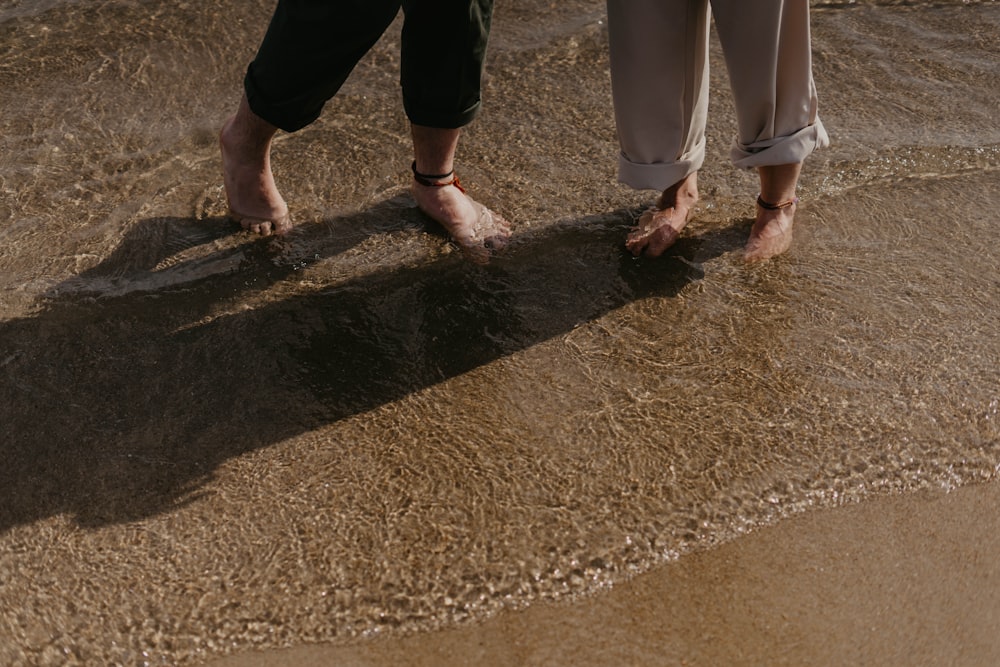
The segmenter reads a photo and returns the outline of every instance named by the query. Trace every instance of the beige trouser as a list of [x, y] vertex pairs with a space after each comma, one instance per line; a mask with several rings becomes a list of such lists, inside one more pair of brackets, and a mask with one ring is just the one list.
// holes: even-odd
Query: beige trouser
[[705, 156], [705, 130], [708, 101], [708, 41], [710, 18], [712, 14], [725, 57], [736, 108], [738, 131], [730, 156], [737, 167], [749, 168], [802, 162], [812, 151], [830, 143], [817, 114], [817, 99], [812, 74], [808, 0], [711, 0], [711, 13], [708, 0], [607, 0], [613, 97], [620, 145], [619, 179], [635, 189], [665, 189], [701, 167]]

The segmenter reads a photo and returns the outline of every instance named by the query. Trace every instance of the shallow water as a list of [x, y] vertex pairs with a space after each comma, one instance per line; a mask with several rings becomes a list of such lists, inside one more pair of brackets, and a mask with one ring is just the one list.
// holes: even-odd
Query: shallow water
[[896, 492], [993, 480], [1000, 469], [997, 209], [1000, 7], [994, 2], [813, 2], [816, 75], [823, 117], [835, 144], [806, 163], [797, 240], [789, 256], [750, 268], [740, 261], [755, 192], [753, 179], [725, 162], [733, 126], [724, 68], [714, 67], [709, 153], [699, 214], [668, 259], [634, 261], [620, 247], [624, 232], [650, 195], [617, 185], [602, 2], [509, 2], [497, 9], [484, 111], [466, 133], [459, 153], [463, 183], [518, 225], [512, 248], [488, 267], [469, 266], [424, 222], [406, 193], [410, 149], [396, 85], [399, 25], [393, 27], [314, 126], [276, 142], [276, 175], [298, 225], [285, 241], [255, 240], [224, 221], [216, 129], [238, 100], [241, 74], [266, 25], [271, 3], [0, 2], [0, 418], [5, 466], [0, 475], [0, 609], [0, 664], [186, 664], [232, 651], [432, 628], [545, 598], [589, 593], [663, 562], [801, 511]]

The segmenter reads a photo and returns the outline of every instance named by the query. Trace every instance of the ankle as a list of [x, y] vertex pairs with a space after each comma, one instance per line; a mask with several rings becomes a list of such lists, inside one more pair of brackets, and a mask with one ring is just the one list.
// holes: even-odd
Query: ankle
[[697, 185], [697, 172], [694, 172], [680, 181], [665, 189], [657, 201], [657, 207], [661, 209], [674, 208], [679, 206], [689, 208], [693, 206], [699, 199], [699, 195]]
[[220, 141], [224, 156], [230, 160], [234, 166], [266, 163], [269, 158], [270, 142], [264, 143], [249, 141], [247, 136], [237, 128], [232, 120], [221, 128]]

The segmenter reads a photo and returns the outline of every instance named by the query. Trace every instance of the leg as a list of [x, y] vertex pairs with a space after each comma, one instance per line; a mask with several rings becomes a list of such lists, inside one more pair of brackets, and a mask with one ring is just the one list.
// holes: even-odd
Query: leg
[[616, 122], [621, 150], [619, 158], [619, 180], [633, 188], [662, 190], [656, 205], [644, 213], [627, 238], [626, 247], [634, 254], [660, 255], [678, 238], [698, 198], [696, 172], [704, 161], [705, 143], [704, 133], [708, 100], [708, 46], [709, 14], [707, 0], [607, 0], [612, 83]]
[[[460, 134], [460, 129], [434, 128], [413, 124], [411, 128], [415, 158], [412, 192], [419, 208], [431, 218], [440, 223], [467, 257], [477, 263], [486, 263], [493, 252], [501, 250], [506, 244], [510, 235], [510, 224], [501, 217], [467, 196], [453, 175], [455, 154]], [[429, 181], [444, 185], [428, 185], [426, 179], [417, 174], [439, 176]]]
[[453, 180], [454, 159], [462, 127], [473, 119], [480, 107], [482, 70], [492, 13], [492, 0], [438, 0], [434, 3], [408, 0], [404, 4], [405, 23], [403, 29], [401, 80], [406, 112], [411, 122], [416, 173], [442, 177], [430, 179], [415, 176], [412, 187], [414, 198], [422, 211], [441, 225], [469, 258], [479, 263], [487, 261], [492, 251], [502, 249], [510, 235], [510, 224], [470, 198]]
[[266, 236], [272, 233], [283, 234], [291, 227], [287, 206], [275, 185], [270, 165], [270, 145], [277, 128], [255, 114], [244, 96], [235, 115], [226, 122], [220, 135], [225, 190], [230, 217], [246, 229]]
[[814, 150], [827, 144], [828, 138], [817, 113], [817, 98], [811, 70], [811, 44], [808, 3], [804, 0], [758, 0], [751, 4], [743, 0], [712, 0], [715, 23], [727, 66], [736, 109], [738, 133], [730, 154], [738, 168], [750, 169], [770, 165], [781, 165], [801, 162]]
[[[796, 186], [804, 159], [815, 149], [827, 145], [829, 140], [817, 113], [817, 98], [811, 70], [811, 53], [808, 3], [801, 0], [767, 0], [750, 4], [742, 0], [712, 0], [716, 24], [729, 72], [737, 112], [738, 132], [731, 154], [738, 168], [757, 169], [760, 179], [760, 198], [771, 205], [794, 201]], [[794, 203], [782, 209], [769, 209], [759, 206], [745, 254], [746, 261], [760, 261], [783, 253], [791, 244], [793, 219], [796, 207]]]
[[280, 0], [256, 57], [248, 68], [244, 82], [245, 92], [235, 116], [225, 123], [220, 136], [225, 188], [231, 217], [247, 229], [261, 234], [284, 233], [290, 228], [288, 208], [275, 185], [270, 166], [271, 141], [277, 130], [296, 131], [314, 121], [327, 101], [336, 93], [358, 61], [373, 45], [398, 13], [400, 0], [370, 0], [351, 4], [316, 2], [305, 0]]
[[801, 163], [759, 167], [758, 171], [760, 179], [760, 199], [774, 207], [765, 207], [758, 203], [756, 218], [745, 251], [744, 259], [748, 262], [762, 261], [778, 255], [786, 251], [791, 243], [796, 202], [795, 191], [801, 169]]

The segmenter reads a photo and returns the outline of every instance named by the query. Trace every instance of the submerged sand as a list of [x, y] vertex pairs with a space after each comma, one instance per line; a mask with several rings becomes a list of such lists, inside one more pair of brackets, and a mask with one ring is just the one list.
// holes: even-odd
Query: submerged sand
[[28, 3], [0, 0], [0, 193], [0, 665], [192, 665], [263, 650], [322, 645], [260, 660], [477, 661], [594, 662], [988, 664], [996, 653], [995, 506], [1000, 450], [998, 226], [1000, 5], [994, 2], [814, 2], [815, 62], [822, 116], [835, 143], [806, 163], [796, 241], [789, 255], [753, 268], [741, 261], [757, 184], [726, 161], [733, 123], [724, 69], [714, 67], [703, 202], [682, 240], [660, 261], [634, 260], [621, 248], [625, 232], [651, 196], [617, 184], [603, 2], [519, 0], [499, 4], [483, 113], [462, 137], [459, 172], [473, 194], [517, 224], [510, 249], [488, 267], [469, 266], [417, 211], [406, 191], [411, 149], [397, 94], [399, 23], [364, 61], [315, 126], [277, 140], [274, 168], [297, 225], [283, 241], [253, 239], [225, 220], [216, 137], [271, 10], [272, 0], [157, 5], [129, 0]]

